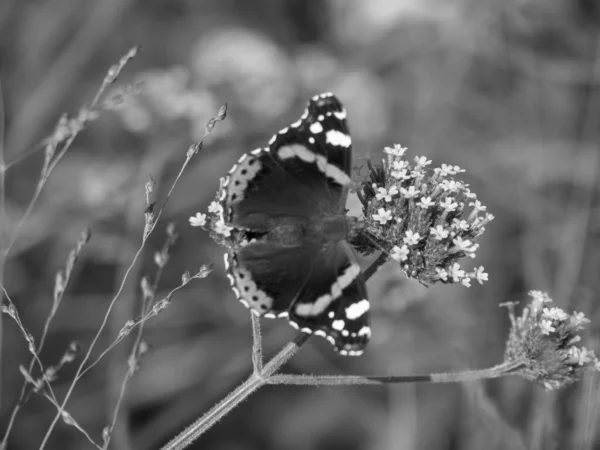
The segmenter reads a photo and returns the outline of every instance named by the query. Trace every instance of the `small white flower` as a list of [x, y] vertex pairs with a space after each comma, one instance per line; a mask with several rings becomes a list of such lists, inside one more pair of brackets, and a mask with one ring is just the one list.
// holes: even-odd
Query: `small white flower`
[[457, 282], [462, 279], [465, 275], [465, 271], [461, 269], [459, 264], [458, 263], [454, 263], [450, 269], [450, 277], [456, 282]]
[[400, 191], [405, 198], [411, 198], [416, 197], [419, 193], [419, 191], [414, 187], [416, 186], [410, 185], [408, 189], [402, 188], [400, 188]]
[[461, 230], [462, 231], [466, 231], [469, 229], [469, 225], [467, 221], [465, 220], [460, 220], [456, 218], [452, 220], [454, 221], [453, 222], [452, 225], [457, 229]]
[[393, 156], [400, 157], [404, 156], [404, 155], [407, 150], [407, 148], [403, 148], [402, 146], [398, 144], [394, 144], [393, 148], [389, 147], [384, 147], [384, 152], [388, 154]]
[[585, 347], [582, 347], [579, 352], [578, 358], [578, 363], [581, 367], [582, 366], [587, 363], [592, 362], [595, 358], [594, 352], [586, 349]]
[[451, 197], [446, 197], [443, 202], [440, 203], [440, 205], [444, 210], [448, 212], [452, 212], [456, 210], [458, 207], [458, 203], [454, 202], [453, 198]]
[[464, 240], [459, 236], [451, 240], [454, 245], [456, 249], [456, 251], [463, 251], [469, 253], [473, 251], [471, 250], [473, 245], [470, 240]]
[[479, 200], [475, 200], [474, 202], [470, 202], [468, 206], [472, 206], [475, 211], [479, 212], [481, 211], [482, 212], [487, 210], [487, 207], [480, 202]]
[[541, 303], [547, 303], [552, 302], [552, 299], [550, 298], [546, 292], [539, 290], [531, 290], [527, 293], [533, 299], [538, 301]]
[[449, 235], [449, 230], [445, 229], [442, 225], [438, 225], [434, 228], [430, 228], [430, 231], [436, 240], [442, 240], [448, 237]]
[[397, 160], [392, 162], [392, 169], [396, 171], [399, 171], [407, 168], [409, 164], [407, 161], [403, 160]]
[[440, 168], [435, 168], [434, 171], [437, 175], [438, 174], [443, 177], [445, 176], [452, 175], [454, 171], [452, 166], [446, 164], [442, 164]]
[[388, 194], [393, 197], [393, 196], [398, 195], [399, 191], [396, 185], [392, 185], [388, 190]]
[[425, 156], [415, 156], [415, 163], [420, 166], [425, 166], [430, 165], [432, 161], [427, 159]]
[[212, 201], [209, 206], [208, 209], [209, 212], [215, 214], [220, 214], [222, 211], [222, 207], [220, 203], [216, 201]]
[[461, 280], [461, 284], [468, 288], [471, 287], [471, 278], [467, 277], [465, 277]]
[[461, 186], [462, 185], [458, 182], [454, 180], [450, 180], [446, 179], [447, 180], [443, 180], [440, 184], [440, 186], [444, 191], [451, 192], [458, 192]]
[[568, 317], [568, 316], [562, 309], [557, 307], [552, 307], [554, 308], [543, 308], [543, 314], [544, 318], [551, 320], [561, 321], [565, 321]]
[[432, 201], [431, 197], [427, 196], [426, 197], [422, 197], [416, 205], [424, 209], [425, 209], [434, 205], [435, 203], [436, 202]]
[[458, 165], [454, 165], [456, 166], [453, 166], [454, 175], [465, 172], [465, 170], [460, 168]]
[[409, 174], [408, 170], [404, 168], [399, 170], [393, 170], [390, 175], [394, 178], [402, 181], [411, 179], [411, 174]]
[[377, 188], [378, 192], [376, 195], [376, 199], [378, 200], [382, 200], [383, 199], [387, 202], [391, 202], [393, 196], [398, 194], [398, 188], [394, 185], [387, 190], [385, 188], [381, 187]]
[[552, 325], [552, 321], [548, 320], [541, 320], [539, 323], [539, 327], [541, 332], [545, 335], [549, 335], [550, 333], [555, 331], [555, 329]]
[[382, 225], [385, 225], [392, 217], [392, 212], [387, 210], [383, 208], [378, 208], [378, 213], [374, 214], [373, 215], [372, 217]]
[[483, 284], [484, 281], [488, 281], [488, 275], [485, 271], [484, 273], [484, 268], [485, 267], [481, 266], [477, 268], [476, 268], [474, 272], [473, 273], [474, 278], [480, 283], [478, 284]]
[[468, 252], [467, 255], [468, 256], [473, 259], [474, 259], [476, 255], [476, 251], [477, 251], [480, 245], [479, 243], [475, 243], [471, 246], [469, 254]]
[[199, 212], [197, 212], [195, 216], [193, 216], [189, 217], [189, 222], [191, 226], [196, 227], [204, 227], [206, 224], [206, 214], [203, 214]]
[[444, 280], [445, 282], [448, 278], [448, 273], [445, 269], [441, 268], [436, 268], [436, 271], [440, 279]]
[[420, 237], [419, 233], [416, 233], [411, 230], [407, 230], [405, 233], [405, 237], [403, 238], [403, 242], [408, 245], [416, 245], [419, 241], [421, 237]]
[[574, 311], [571, 316], [571, 321], [573, 325], [577, 328], [582, 329], [584, 324], [586, 324], [590, 322], [590, 320], [586, 318], [584, 313], [582, 312], [577, 313], [579, 312]]
[[465, 189], [464, 193], [463, 191], [463, 195], [467, 198], [472, 199], [476, 199], [477, 197], [476, 193], [472, 192], [468, 189]]
[[219, 234], [221, 234], [226, 237], [229, 237], [231, 233], [232, 228], [226, 225], [223, 220], [219, 220], [215, 223], [214, 227], [214, 231]]
[[396, 246], [393, 247], [391, 253], [390, 252], [390, 257], [396, 261], [399, 262], [405, 261], [408, 257], [409, 251], [407, 245], [402, 245], [402, 247]]

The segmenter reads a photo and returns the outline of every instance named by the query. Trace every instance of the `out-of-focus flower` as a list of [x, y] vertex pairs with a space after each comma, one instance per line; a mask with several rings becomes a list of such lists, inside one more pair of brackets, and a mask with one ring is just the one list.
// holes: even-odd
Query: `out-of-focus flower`
[[[352, 243], [363, 253], [368, 254], [374, 251], [381, 250], [400, 263], [400, 267], [408, 277], [415, 278], [425, 285], [439, 281], [443, 283], [459, 283], [469, 287], [473, 278], [481, 284], [489, 278], [482, 267], [468, 274], [457, 261], [466, 256], [474, 257], [478, 246], [475, 241], [484, 231], [485, 227], [493, 218], [476, 199], [476, 195], [469, 190], [468, 185], [452, 177], [464, 171], [457, 166], [445, 165], [432, 170], [426, 167], [432, 162], [423, 157], [416, 157], [414, 167], [408, 161], [403, 159], [407, 149], [399, 145], [384, 149], [387, 156], [381, 167], [374, 167], [369, 163], [369, 175], [362, 181], [358, 195], [363, 206], [365, 225], [352, 239]], [[471, 211], [465, 211], [469, 199]]]
[[530, 291], [531, 300], [523, 310], [520, 316], [515, 315], [513, 303], [508, 304], [511, 329], [506, 346], [505, 357], [506, 362], [522, 362], [524, 367], [514, 372], [539, 384], [548, 390], [552, 390], [564, 387], [580, 379], [587, 370], [600, 370], [600, 365], [594, 352], [584, 347], [575, 345], [581, 341], [581, 337], [577, 333], [583, 326], [589, 322], [582, 313], [576, 313], [568, 314], [559, 307], [547, 308], [542, 306], [552, 301], [545, 292], [538, 291]]
[[[114, 102], [114, 108], [121, 118], [126, 128], [133, 132], [139, 133], [146, 132], [153, 128], [158, 128], [161, 124], [182, 121], [186, 122], [189, 127], [191, 139], [199, 140], [204, 133], [206, 121], [219, 109], [219, 104], [213, 94], [207, 89], [193, 86], [191, 74], [188, 69], [180, 66], [173, 66], [167, 69], [158, 69], [150, 70], [139, 75], [133, 83], [138, 88], [133, 92], [115, 92], [112, 97], [120, 97], [119, 103]], [[224, 128], [220, 126], [218, 132], [223, 132]]]
[[290, 82], [291, 72], [291, 63], [282, 48], [267, 36], [254, 29], [233, 28], [220, 28], [201, 37], [193, 51], [192, 62], [197, 77], [209, 88], [226, 86], [234, 92], [239, 103], [263, 120], [276, 118], [287, 111], [294, 100], [295, 94], [294, 83]]

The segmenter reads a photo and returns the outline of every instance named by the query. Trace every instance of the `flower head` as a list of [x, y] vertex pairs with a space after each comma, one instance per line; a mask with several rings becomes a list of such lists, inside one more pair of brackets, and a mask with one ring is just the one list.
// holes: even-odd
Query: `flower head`
[[541, 305], [552, 301], [547, 294], [540, 291], [530, 291], [530, 303], [524, 308], [520, 316], [516, 316], [514, 310], [514, 304], [508, 304], [511, 323], [511, 329], [505, 352], [505, 361], [520, 361], [524, 365], [516, 373], [543, 386], [546, 390], [551, 390], [564, 387], [580, 379], [587, 370], [600, 370], [600, 365], [593, 351], [574, 345], [582, 340], [577, 333], [586, 322], [582, 320], [582, 314], [576, 312], [569, 314], [557, 307], [548, 308]]
[[203, 227], [205, 226], [207, 222], [206, 217], [207, 219], [207, 215], [199, 212], [197, 212], [195, 216], [190, 216], [189, 221], [190, 225], [194, 227]]
[[365, 227], [350, 240], [360, 252], [367, 254], [377, 251], [385, 252], [398, 262], [406, 275], [427, 285], [436, 282], [461, 284], [468, 287], [472, 279], [482, 284], [488, 277], [482, 267], [472, 272], [464, 271], [457, 262], [465, 256], [474, 257], [478, 246], [476, 240], [484, 231], [485, 227], [493, 218], [465, 183], [453, 177], [465, 171], [458, 166], [443, 164], [438, 168], [430, 168], [431, 161], [425, 157], [419, 156], [413, 159], [414, 163], [404, 157], [407, 149], [397, 144], [384, 150], [386, 156], [381, 167], [375, 167], [368, 163], [369, 173], [357, 193], [364, 209]]

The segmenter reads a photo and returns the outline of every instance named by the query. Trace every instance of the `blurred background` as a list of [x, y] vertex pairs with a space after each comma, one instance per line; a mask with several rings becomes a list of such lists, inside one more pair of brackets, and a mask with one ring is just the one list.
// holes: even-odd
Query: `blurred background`
[[[152, 174], [159, 205], [180, 169], [188, 146], [203, 135], [205, 123], [228, 101], [228, 116], [214, 130], [181, 179], [156, 230], [132, 273], [93, 354], [99, 355], [129, 319], [139, 315], [141, 276], [155, 277], [154, 253], [164, 244], [166, 222], [175, 221], [180, 235], [159, 283], [158, 298], [180, 283], [181, 273], [212, 262], [215, 272], [178, 292], [168, 308], [146, 324], [144, 339], [149, 347], [128, 387], [110, 449], [156, 449], [241, 383], [251, 371], [251, 331], [248, 311], [236, 301], [223, 272], [222, 251], [201, 229], [189, 227], [188, 217], [207, 208], [222, 177], [241, 154], [266, 143], [273, 133], [299, 117], [310, 95], [332, 90], [347, 106], [356, 166], [381, 159], [383, 147], [398, 143], [408, 147], [408, 156], [425, 155], [435, 163], [456, 164], [467, 170], [464, 178], [496, 217], [483, 237], [475, 265], [484, 264], [491, 280], [484, 286], [426, 288], [406, 280], [392, 263], [369, 281], [374, 337], [362, 358], [338, 357], [326, 341], [315, 337], [286, 365], [287, 372], [327, 374], [410, 374], [489, 367], [501, 361], [509, 322], [500, 302], [524, 301], [529, 289], [547, 290], [558, 306], [585, 312], [593, 321], [585, 345], [600, 351], [599, 260], [600, 4], [593, 0], [313, 0], [220, 0], [0, 0], [0, 75], [4, 124], [2, 137], [7, 165], [5, 233], [15, 228], [35, 190], [44, 158], [39, 146], [64, 112], [74, 115], [92, 99], [108, 68], [136, 44], [143, 50], [128, 64], [105, 98], [122, 95], [79, 135], [49, 179], [4, 268], [4, 283], [27, 329], [38, 340], [50, 310], [55, 276], [86, 226], [93, 234], [75, 267], [69, 287], [54, 320], [41, 359], [47, 365], [56, 364], [73, 340], [88, 346], [141, 240], [145, 205], [144, 182]], [[344, 388], [267, 387], [257, 392], [198, 440], [193, 449], [407, 449], [600, 449], [600, 394], [597, 374], [563, 391], [550, 394], [524, 380], [511, 378], [461, 385], [402, 385]], [[79, 382], [67, 410], [97, 443], [111, 416], [125, 374], [132, 339], [122, 342]], [[27, 344], [9, 316], [3, 314], [0, 431], [3, 435], [24, 378], [18, 368], [30, 364]], [[19, 414], [7, 445], [10, 450], [38, 448], [56, 410], [44, 397], [34, 395]], [[60, 421], [47, 449], [93, 449], [81, 432]], [[296, 335], [285, 320], [264, 321], [265, 354], [269, 356]], [[82, 355], [60, 372], [53, 388], [62, 399]]]

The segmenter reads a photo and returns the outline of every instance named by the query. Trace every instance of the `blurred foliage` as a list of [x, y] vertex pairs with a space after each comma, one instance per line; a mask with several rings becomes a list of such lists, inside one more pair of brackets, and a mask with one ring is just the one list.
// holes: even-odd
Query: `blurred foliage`
[[[45, 364], [56, 364], [73, 339], [88, 345], [142, 237], [145, 181], [149, 173], [156, 181], [159, 201], [176, 175], [190, 145], [225, 100], [229, 105], [227, 121], [219, 124], [180, 183], [166, 210], [166, 219], [178, 222], [181, 236], [158, 289], [165, 292], [178, 284], [183, 271], [214, 262], [215, 273], [177, 294], [169, 308], [147, 324], [145, 340], [151, 345], [130, 385], [111, 449], [151, 449], [159, 446], [239, 384], [251, 369], [249, 313], [235, 301], [224, 275], [221, 250], [200, 231], [187, 225], [187, 217], [206, 209], [222, 176], [242, 153], [265, 144], [272, 133], [298, 117], [310, 95], [333, 90], [347, 107], [357, 167], [368, 157], [379, 160], [383, 146], [401, 142], [412, 154], [467, 168], [466, 180], [497, 219], [489, 226], [477, 260], [490, 274], [490, 282], [483, 286], [426, 288], [407, 282], [391, 264], [368, 283], [373, 306], [373, 339], [365, 355], [355, 359], [336, 356], [326, 341], [314, 338], [288, 365], [289, 372], [399, 374], [484, 367], [501, 361], [507, 330], [507, 317], [497, 304], [522, 298], [527, 289], [546, 289], [559, 305], [585, 311], [593, 321], [589, 338], [600, 351], [598, 288], [600, 217], [598, 194], [600, 98], [600, 7], [594, 0], [486, 0], [318, 0], [314, 1], [102, 0], [1, 0], [0, 5], [0, 71], [5, 124], [3, 139], [9, 167], [7, 178], [7, 227], [17, 224], [35, 188], [44, 152], [32, 152], [64, 112], [74, 113], [89, 100], [107, 70], [131, 45], [142, 45], [142, 53], [127, 66], [111, 94], [123, 100], [84, 130], [50, 179], [5, 268], [5, 284], [31, 334], [39, 336], [51, 305], [53, 280], [82, 229], [89, 226], [94, 233], [75, 268], [74, 279], [57, 314], [42, 359]], [[405, 385], [386, 388], [268, 388], [258, 392], [197, 442], [196, 448], [243, 449], [534, 449], [599, 448], [600, 401], [597, 375], [557, 394], [548, 394], [520, 378], [460, 386]], [[110, 417], [126, 369], [129, 341], [125, 341], [80, 382], [67, 411], [98, 440]], [[12, 322], [3, 318], [0, 430], [5, 426], [23, 380], [17, 366], [29, 362], [26, 344]], [[110, 329], [96, 352], [107, 346], [128, 319], [139, 314], [139, 278], [154, 273], [153, 252], [163, 244], [165, 221], [160, 225], [110, 319]], [[46, 399], [35, 396], [20, 415], [8, 445], [10, 450], [37, 448], [54, 413]], [[265, 353], [271, 354], [295, 334], [284, 320], [265, 321]], [[59, 423], [49, 448], [82, 449], [90, 446], [75, 429]], [[67, 367], [54, 385], [59, 399], [66, 392], [73, 368]]]

